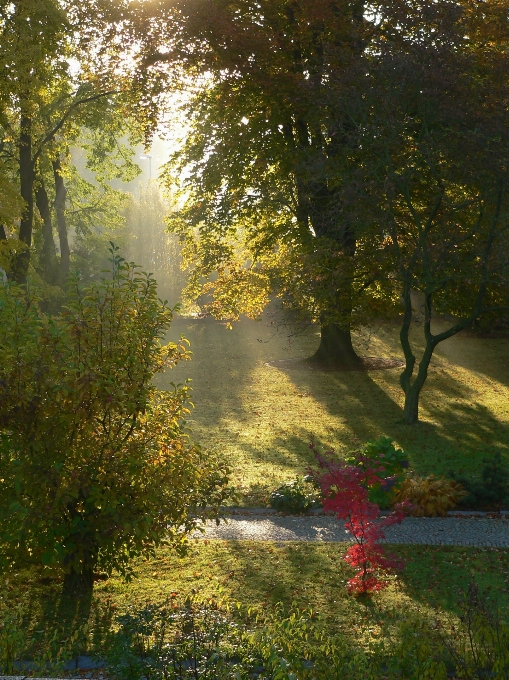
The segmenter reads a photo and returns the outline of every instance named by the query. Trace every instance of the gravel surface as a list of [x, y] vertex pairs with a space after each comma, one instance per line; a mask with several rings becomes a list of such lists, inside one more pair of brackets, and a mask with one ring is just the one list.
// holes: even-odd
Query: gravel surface
[[[237, 514], [218, 526], [213, 521], [207, 524], [204, 533], [197, 532], [193, 537], [207, 539], [279, 541], [309, 541], [340, 542], [353, 540], [340, 521], [328, 516], [258, 516]], [[401, 524], [386, 528], [386, 543], [472, 546], [481, 547], [509, 547], [509, 518], [498, 518], [446, 517], [444, 518], [406, 518]]]

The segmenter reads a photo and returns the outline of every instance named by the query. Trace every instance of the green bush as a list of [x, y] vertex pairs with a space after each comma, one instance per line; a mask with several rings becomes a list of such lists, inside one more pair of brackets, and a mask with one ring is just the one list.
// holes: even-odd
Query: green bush
[[480, 480], [466, 478], [462, 476], [458, 476], [452, 471], [449, 473], [451, 477], [462, 484], [468, 493], [460, 502], [461, 507], [469, 509], [498, 510], [509, 507], [509, 470], [502, 460], [501, 453], [497, 452], [490, 458], [485, 458]]
[[428, 618], [408, 610], [399, 623], [386, 626], [377, 642], [373, 640], [368, 650], [358, 647], [353, 640], [338, 634], [332, 636], [324, 631], [319, 618], [313, 611], [294, 608], [286, 614], [282, 604], [277, 605], [274, 612], [260, 620], [244, 610], [245, 626], [235, 623], [226, 604], [217, 600], [204, 601], [193, 595], [180, 606], [170, 599], [162, 605], [150, 605], [141, 611], [132, 610], [117, 619], [118, 626], [108, 645], [107, 657], [109, 674], [116, 680], [139, 680], [143, 677], [153, 680], [183, 680], [187, 678], [238, 680], [256, 677], [260, 680], [366, 680], [447, 680], [448, 676], [468, 680], [487, 678], [506, 680], [509, 676], [509, 628], [501, 619], [486, 592], [481, 592], [472, 581], [459, 598], [460, 617], [453, 621], [441, 611]]
[[372, 485], [369, 489], [369, 500], [383, 509], [389, 508], [395, 501], [395, 492], [405, 479], [404, 470], [409, 467], [408, 456], [403, 450], [395, 447], [393, 441], [386, 437], [381, 437], [377, 440], [366, 444], [362, 450], [353, 452], [345, 459], [347, 464], [359, 466], [366, 470], [371, 468], [382, 481]]
[[270, 506], [278, 511], [292, 513], [306, 513], [311, 509], [321, 507], [321, 491], [315, 482], [313, 476], [307, 475], [306, 476], [297, 478], [280, 486], [270, 494]]
[[29, 286], [0, 285], [0, 563], [4, 568], [23, 561], [59, 566], [66, 573], [64, 589], [91, 588], [94, 570], [117, 571], [129, 577], [131, 559], [140, 554], [152, 554], [155, 547], [167, 540], [182, 548], [187, 535], [206, 514], [207, 505], [217, 509], [229, 495], [226, 467], [223, 462], [190, 444], [184, 427], [188, 408], [187, 386], [175, 386], [172, 392], [159, 392], [152, 383], [153, 375], [189, 356], [184, 342], [161, 344], [174, 312], [158, 299], [155, 280], [123, 261], [112, 249], [112, 278], [84, 286], [77, 276], [70, 280], [67, 305], [61, 314], [51, 317], [41, 312]]

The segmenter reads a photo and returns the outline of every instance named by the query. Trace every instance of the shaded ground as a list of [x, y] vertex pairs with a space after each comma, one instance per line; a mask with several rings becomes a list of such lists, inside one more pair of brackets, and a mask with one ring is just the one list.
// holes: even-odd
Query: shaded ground
[[[483, 339], [460, 334], [440, 345], [430, 367], [429, 378], [422, 394], [421, 422], [413, 427], [402, 423], [402, 393], [398, 383], [400, 369], [326, 373], [295, 368], [294, 361], [311, 356], [319, 342], [318, 328], [311, 328], [304, 334], [289, 339], [285, 333], [277, 333], [274, 320], [267, 316], [263, 322], [243, 320], [228, 331], [225, 325], [210, 319], [193, 320], [177, 319], [172, 329], [172, 338], [182, 333], [189, 338], [194, 357], [159, 379], [160, 387], [192, 377], [194, 409], [189, 419], [194, 438], [205, 446], [219, 449], [227, 455], [233, 469], [233, 481], [242, 494], [242, 503], [249, 505], [265, 504], [271, 490], [306, 470], [314, 461], [308, 446], [311, 437], [325, 447], [333, 446], [340, 455], [382, 435], [391, 437], [409, 453], [412, 466], [418, 474], [446, 474], [451, 469], [462, 475], [479, 473], [484, 456], [499, 450], [507, 458], [509, 442], [509, 339]], [[359, 354], [389, 359], [402, 359], [398, 339], [399, 327], [394, 325], [355, 338]], [[293, 365], [276, 368], [267, 363], [282, 360]]]
[[315, 360], [307, 359], [286, 359], [274, 360], [267, 362], [267, 365], [282, 370], [309, 370], [327, 372], [358, 371], [381, 370], [393, 368], [401, 368], [405, 365], [403, 360], [375, 357], [366, 357], [362, 356], [360, 365], [327, 364], [323, 364]]
[[[96, 584], [89, 620], [94, 621], [99, 645], [101, 625], [107, 627], [113, 615], [125, 611], [127, 607], [144, 607], [148, 602], [156, 603], [172, 597], [181, 602], [193, 588], [206, 596], [238, 601], [266, 615], [279, 600], [288, 608], [294, 603], [300, 607], [311, 607], [331, 632], [339, 631], [367, 643], [377, 635], [384, 622], [405, 618], [411, 612], [428, 615], [434, 606], [455, 617], [462, 594], [472, 575], [482, 589], [491, 588], [490, 595], [507, 620], [509, 613], [509, 556], [507, 550], [474, 548], [427, 546], [390, 546], [391, 552], [406, 562], [406, 566], [391, 583], [388, 589], [377, 594], [370, 600], [359, 600], [348, 595], [346, 584], [353, 572], [342, 560], [346, 544], [330, 543], [235, 541], [209, 541], [192, 541], [189, 555], [179, 559], [172, 550], [159, 550], [155, 559], [137, 561], [135, 578], [128, 585], [118, 576]], [[23, 601], [29, 610], [34, 629], [38, 631], [42, 616], [49, 631], [57, 624], [63, 634], [83, 621], [83, 614], [58, 605], [60, 584], [35, 570], [11, 575], [9, 579], [0, 581], [3, 604], [13, 607]]]

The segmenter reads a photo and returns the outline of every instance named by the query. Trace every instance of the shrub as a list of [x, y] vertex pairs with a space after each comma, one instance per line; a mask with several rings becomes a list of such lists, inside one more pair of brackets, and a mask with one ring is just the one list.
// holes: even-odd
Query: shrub
[[[108, 633], [104, 636], [102, 623], [100, 634], [102, 645], [95, 648], [96, 657], [107, 664], [107, 676], [113, 680], [182, 680], [199, 678], [205, 680], [355, 680], [396, 680], [401, 678], [443, 680], [447, 678], [506, 680], [509, 675], [509, 628], [500, 615], [488, 590], [482, 592], [472, 580], [457, 600], [459, 617], [437, 610], [423, 617], [411, 606], [404, 610], [399, 621], [381, 622], [380, 634], [366, 649], [356, 645], [352, 637], [328, 633], [316, 612], [293, 605], [288, 613], [280, 602], [273, 611], [263, 616], [215, 598], [201, 598], [195, 591], [180, 602], [173, 596], [160, 604], [149, 604], [141, 608], [132, 607], [109, 622]], [[83, 626], [65, 638], [62, 630], [49, 631], [39, 643], [42, 652], [34, 658], [34, 673], [61, 670], [63, 661], [72, 657], [97, 635]], [[0, 628], [7, 623], [9, 644], [13, 645], [8, 654], [9, 661], [0, 670], [19, 673], [19, 665], [11, 659], [28, 659], [27, 649], [22, 643], [32, 635], [22, 626], [22, 616], [13, 624], [13, 612], [0, 610]], [[236, 609], [245, 623], [238, 624], [231, 614]]]
[[198, 525], [207, 505], [217, 508], [230, 493], [226, 488], [227, 470], [222, 462], [190, 444], [184, 427], [188, 406], [187, 386], [175, 386], [171, 392], [157, 391], [151, 380], [156, 373], [189, 356], [184, 342], [161, 344], [174, 312], [158, 300], [155, 280], [125, 262], [112, 250], [112, 277], [84, 287], [78, 277], [71, 279], [67, 305], [62, 314], [52, 317], [41, 312], [29, 286], [0, 285], [0, 462], [2, 491], [0, 501], [0, 556], [4, 566], [23, 560], [61, 566], [66, 574], [64, 587], [71, 592], [77, 587], [91, 588], [94, 570], [117, 571], [129, 577], [132, 557], [152, 553], [156, 546], [167, 540], [182, 548], [187, 534]]
[[499, 451], [490, 458], [483, 459], [484, 465], [481, 475], [481, 480], [470, 479], [460, 476], [456, 476], [454, 472], [450, 472], [451, 477], [463, 485], [467, 493], [461, 501], [461, 506], [470, 509], [478, 509], [499, 510], [509, 505], [509, 471], [506, 465], [502, 462], [502, 458]]
[[252, 676], [247, 673], [248, 667], [254, 665], [248, 663], [248, 645], [242, 629], [231, 620], [222, 601], [214, 600], [203, 601], [191, 593], [180, 606], [171, 598], [158, 605], [149, 604], [142, 609], [131, 608], [116, 620], [117, 627], [107, 642], [105, 653], [109, 676], [114, 680], [138, 680], [143, 677], [149, 679], [182, 680], [186, 678], [201, 678], [205, 680], [220, 680], [228, 678], [247, 678]]
[[350, 465], [358, 466], [365, 471], [369, 480], [369, 500], [383, 509], [391, 507], [395, 501], [395, 492], [404, 479], [404, 471], [409, 465], [408, 456], [403, 450], [395, 447], [393, 441], [386, 437], [381, 437], [377, 440], [366, 444], [361, 451], [354, 452], [345, 458], [345, 462]]
[[296, 513], [306, 513], [311, 509], [321, 507], [321, 493], [320, 488], [316, 483], [311, 475], [306, 475], [284, 484], [270, 494], [270, 506], [275, 509], [283, 512]]
[[456, 506], [467, 493], [460, 483], [431, 475], [424, 479], [408, 477], [396, 491], [395, 496], [398, 502], [408, 501], [411, 505], [408, 512], [414, 516], [423, 517], [445, 516], [447, 512]]

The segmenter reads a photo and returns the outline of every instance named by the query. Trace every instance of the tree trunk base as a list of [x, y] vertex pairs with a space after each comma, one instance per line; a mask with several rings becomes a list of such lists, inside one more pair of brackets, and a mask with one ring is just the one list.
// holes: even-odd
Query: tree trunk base
[[418, 422], [419, 393], [418, 392], [411, 391], [405, 395], [404, 414], [404, 422], [408, 425], [412, 425]]
[[363, 364], [362, 358], [358, 356], [353, 347], [350, 330], [345, 330], [334, 324], [329, 324], [321, 326], [321, 337], [320, 344], [317, 351], [309, 360], [326, 366], [350, 368], [361, 368]]
[[62, 592], [64, 596], [71, 598], [86, 596], [90, 595], [92, 593], [94, 580], [94, 570], [92, 569], [86, 569], [81, 572], [77, 572], [73, 570], [65, 575]]

